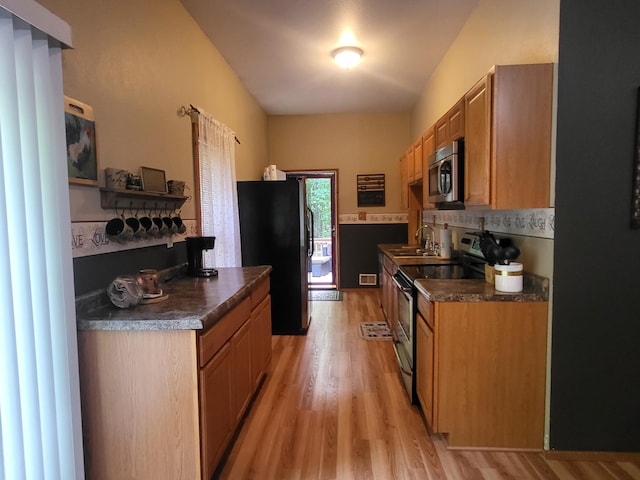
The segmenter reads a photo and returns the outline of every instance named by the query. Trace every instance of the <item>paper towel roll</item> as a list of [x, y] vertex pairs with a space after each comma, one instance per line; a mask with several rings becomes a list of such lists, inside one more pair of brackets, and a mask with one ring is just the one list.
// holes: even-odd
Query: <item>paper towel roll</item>
[[445, 259], [450, 259], [452, 255], [452, 232], [448, 228], [444, 228], [439, 231], [440, 254], [440, 258]]

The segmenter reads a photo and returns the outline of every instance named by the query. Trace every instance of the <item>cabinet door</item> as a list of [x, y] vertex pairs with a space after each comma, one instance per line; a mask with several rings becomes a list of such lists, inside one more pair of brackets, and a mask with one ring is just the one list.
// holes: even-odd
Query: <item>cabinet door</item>
[[422, 137], [414, 144], [414, 181], [422, 180], [423, 170], [423, 150]]
[[271, 312], [271, 304], [270, 295], [267, 295], [252, 314], [252, 341], [252, 376], [254, 384], [254, 389], [257, 387], [266, 369], [271, 357], [272, 351]]
[[447, 114], [448, 120], [448, 131], [449, 141], [456, 140], [465, 137], [465, 101], [463, 97], [451, 108]]
[[426, 419], [433, 430], [437, 431], [434, 422], [434, 407], [433, 403], [434, 395], [434, 336], [433, 332], [422, 315], [418, 312], [417, 317], [416, 350], [416, 388], [418, 397]]
[[436, 149], [440, 148], [446, 144], [449, 140], [449, 127], [448, 118], [446, 114], [436, 122], [435, 127], [435, 144]]
[[491, 75], [487, 75], [476, 84], [465, 96], [465, 186], [465, 206], [490, 206], [491, 158], [490, 154], [491, 136], [491, 108], [492, 94], [491, 83], [492, 79]]
[[407, 162], [408, 162], [406, 154], [401, 157], [400, 162], [400, 177], [401, 207], [404, 209], [408, 209], [408, 185], [409, 181], [408, 176], [408, 167]]
[[218, 352], [200, 371], [200, 414], [202, 441], [201, 446], [202, 450], [203, 478], [211, 478], [218, 461], [231, 438], [235, 418], [232, 412], [232, 396], [233, 384], [231, 352], [230, 344], [226, 343]]
[[254, 379], [252, 375], [252, 349], [250, 332], [251, 322], [247, 321], [243, 325], [231, 338], [231, 346], [234, 388], [233, 386], [233, 412], [235, 419], [234, 426], [239, 421], [247, 406], [251, 398], [254, 388]]
[[491, 153], [492, 157], [491, 200], [492, 208], [499, 209], [548, 208], [550, 204], [550, 178], [553, 89], [553, 64], [548, 64], [495, 66], [492, 81], [492, 135]]
[[415, 179], [415, 157], [414, 146], [412, 145], [408, 150], [406, 155], [407, 161], [407, 169], [408, 183], [412, 183]]

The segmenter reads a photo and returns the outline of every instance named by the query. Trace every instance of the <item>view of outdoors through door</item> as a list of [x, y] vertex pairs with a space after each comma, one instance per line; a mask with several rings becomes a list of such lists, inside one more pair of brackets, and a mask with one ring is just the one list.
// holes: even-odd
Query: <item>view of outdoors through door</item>
[[309, 289], [335, 289], [337, 285], [337, 274], [336, 234], [337, 228], [336, 199], [336, 171], [301, 171], [291, 172], [287, 171], [287, 176], [294, 176], [304, 180], [305, 185], [307, 205], [313, 214], [313, 254], [310, 262], [308, 274]]

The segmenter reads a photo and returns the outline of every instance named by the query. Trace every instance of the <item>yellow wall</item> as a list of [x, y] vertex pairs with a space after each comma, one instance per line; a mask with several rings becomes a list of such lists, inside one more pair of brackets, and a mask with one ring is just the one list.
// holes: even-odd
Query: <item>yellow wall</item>
[[452, 106], [494, 65], [505, 64], [558, 62], [559, 16], [559, 0], [514, 1], [510, 0], [481, 0], [463, 27], [443, 59], [429, 80], [412, 114], [412, 138], [416, 138]]
[[[404, 114], [338, 114], [299, 116], [274, 116], [269, 118], [269, 159], [281, 170], [310, 169], [337, 169], [339, 182], [338, 189], [339, 197], [338, 201], [340, 214], [364, 211], [369, 213], [396, 212], [402, 211], [400, 199], [399, 159], [409, 142], [409, 113]], [[357, 208], [356, 175], [385, 173], [385, 207]]]
[[[178, 0], [38, 0], [42, 5], [69, 23], [72, 28], [74, 49], [63, 52], [64, 93], [92, 106], [95, 112], [99, 167], [117, 167], [136, 172], [141, 165], [166, 170], [167, 179], [182, 179], [193, 187], [193, 170], [191, 158], [191, 126], [187, 117], [177, 117], [179, 106], [192, 104], [202, 108], [233, 129], [242, 143], [236, 146], [236, 166], [239, 179], [251, 177], [267, 163], [267, 116]], [[113, 216], [113, 212], [101, 210], [98, 188], [72, 185], [70, 189], [72, 221], [102, 220]], [[183, 208], [183, 218], [195, 218], [194, 202], [187, 202]]]
[[[481, 0], [465, 24], [426, 85], [419, 101], [414, 108], [411, 117], [411, 139], [416, 138], [452, 106], [494, 65], [505, 64], [558, 62], [559, 36], [559, 0], [516, 1], [510, 0]], [[521, 237], [516, 241], [523, 253], [521, 258], [528, 271], [551, 278], [553, 274], [553, 240], [529, 237]], [[556, 175], [552, 172], [551, 191], [554, 192]]]

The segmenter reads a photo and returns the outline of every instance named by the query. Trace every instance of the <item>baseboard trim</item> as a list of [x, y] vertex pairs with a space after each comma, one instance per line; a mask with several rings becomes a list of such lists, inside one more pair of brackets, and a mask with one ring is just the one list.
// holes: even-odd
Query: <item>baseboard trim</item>
[[623, 461], [640, 462], [640, 452], [624, 452], [592, 451], [567, 451], [549, 450], [545, 452], [545, 458], [550, 460], [571, 461], [613, 462], [619, 462]]

